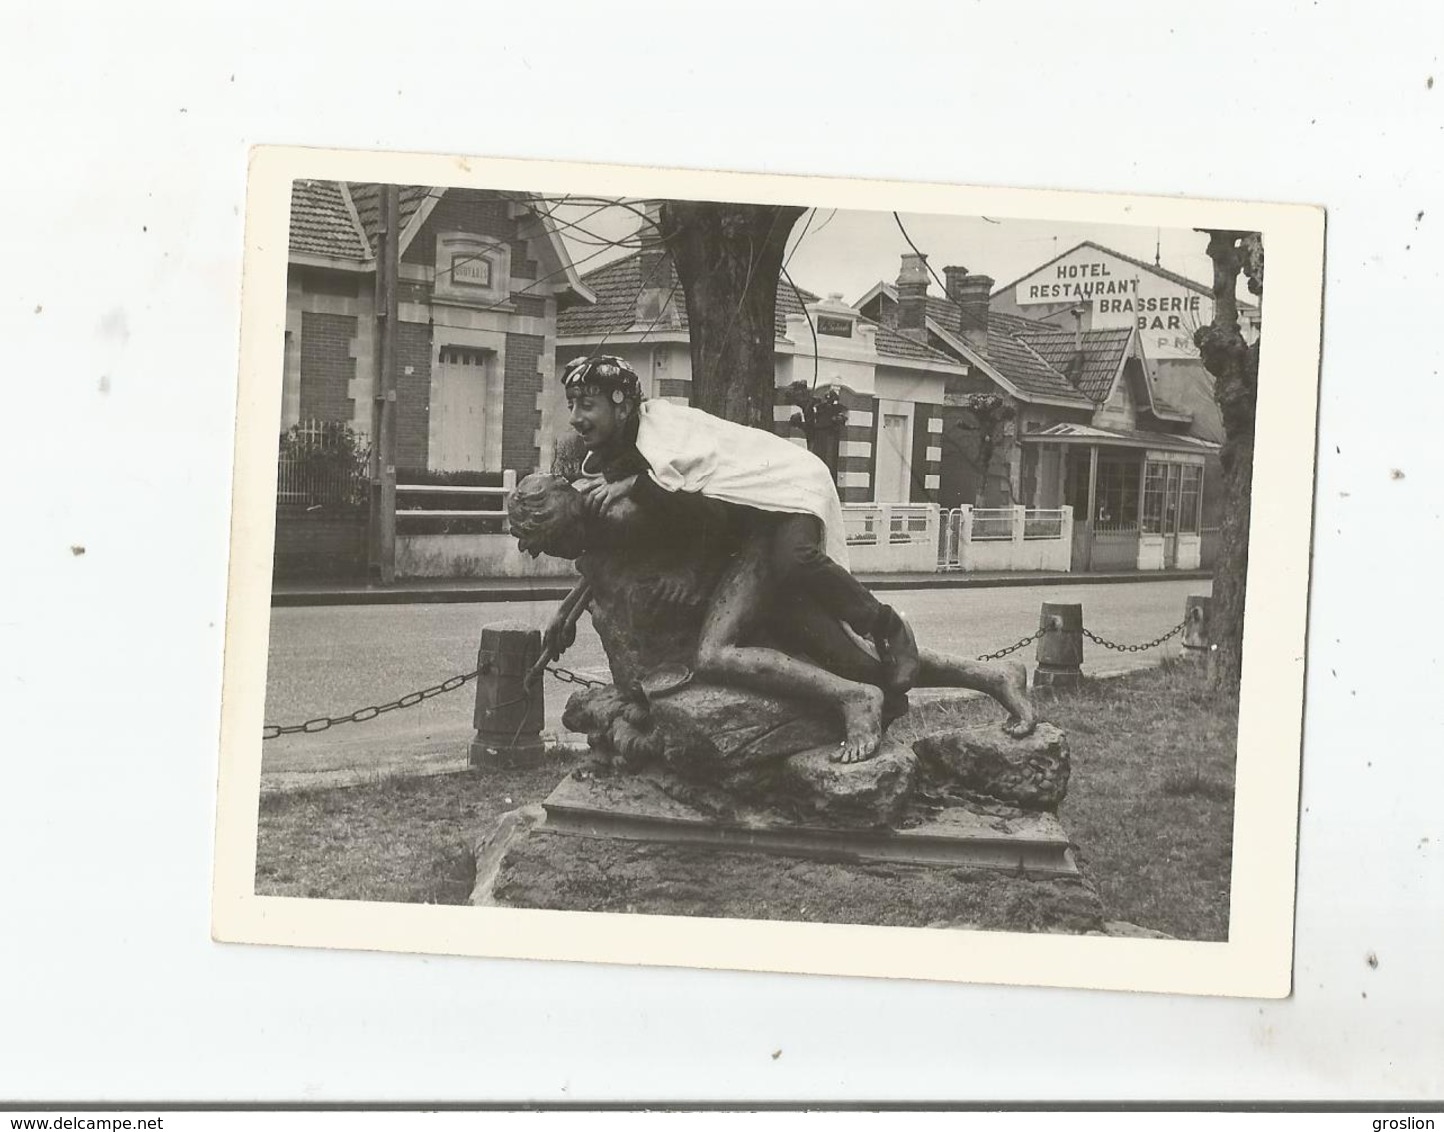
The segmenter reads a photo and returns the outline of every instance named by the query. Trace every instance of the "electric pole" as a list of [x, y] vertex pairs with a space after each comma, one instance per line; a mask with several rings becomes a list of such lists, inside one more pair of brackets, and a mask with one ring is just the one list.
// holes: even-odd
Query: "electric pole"
[[395, 574], [396, 483], [396, 326], [398, 314], [399, 206], [399, 186], [386, 184], [383, 188], [381, 246], [377, 267], [376, 313], [379, 335], [379, 351], [374, 414], [376, 442], [373, 449], [372, 566], [383, 584], [392, 584]]

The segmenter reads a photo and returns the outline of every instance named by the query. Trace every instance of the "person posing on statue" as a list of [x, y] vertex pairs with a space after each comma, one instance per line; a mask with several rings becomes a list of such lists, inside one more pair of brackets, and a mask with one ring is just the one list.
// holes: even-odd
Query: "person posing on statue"
[[613, 356], [574, 359], [562, 375], [573, 427], [586, 450], [582, 475], [601, 477], [583, 490], [591, 513], [602, 516], [618, 500], [631, 497], [643, 508], [666, 509], [676, 494], [697, 493], [709, 499], [766, 512], [771, 516], [770, 581], [782, 595], [807, 593], [829, 613], [874, 643], [886, 673], [885, 687], [904, 693], [917, 676], [917, 646], [909, 626], [895, 610], [880, 601], [847, 570], [848, 554], [841, 504], [830, 471], [817, 456], [769, 432], [727, 421], [694, 408], [642, 399], [639, 377], [623, 359]]
[[[639, 376], [620, 357], [600, 356], [573, 360], [562, 375], [572, 426], [586, 451], [578, 484], [589, 512], [600, 519], [626, 499], [643, 513], [664, 517], [697, 497], [758, 513], [762, 537], [751, 539], [743, 562], [723, 577], [721, 601], [714, 601], [698, 648], [697, 674], [769, 692], [837, 696], [840, 690], [815, 667], [778, 651], [740, 645], [764, 587], [771, 597], [808, 599], [874, 645], [881, 664], [881, 687], [848, 688], [843, 707], [848, 733], [840, 758], [845, 762], [871, 757], [880, 741], [881, 693], [903, 695], [918, 677], [918, 649], [910, 627], [896, 611], [878, 601], [847, 569], [847, 552], [841, 505], [829, 470], [815, 455], [769, 432], [729, 422], [696, 409], [642, 398]], [[549, 631], [549, 646], [566, 644]]]

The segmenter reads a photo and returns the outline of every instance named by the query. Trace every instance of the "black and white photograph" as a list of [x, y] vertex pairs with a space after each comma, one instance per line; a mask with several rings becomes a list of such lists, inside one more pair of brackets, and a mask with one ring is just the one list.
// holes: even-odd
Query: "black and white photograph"
[[[273, 405], [274, 490], [262, 725], [254, 797], [253, 897], [314, 901], [661, 917], [1227, 944], [1234, 935], [1235, 798], [1259, 371], [1270, 350], [1264, 324], [1266, 231], [1211, 223], [1119, 224], [1066, 216], [930, 212], [911, 207], [847, 207], [600, 191], [580, 169], [564, 191], [294, 176], [285, 187], [284, 317], [256, 359]], [[1297, 699], [1296, 673], [1259, 680], [1281, 704]]]
[[100, 4], [19, 5], [5, 25], [10, 269], [2, 302], [10, 537], [0, 573], [5, 755], [0, 761], [0, 1107], [23, 1123], [174, 1126], [243, 1119], [472, 1120], [483, 1109], [943, 1109], [1149, 1121], [1169, 1110], [1328, 1111], [1357, 1128], [1424, 1127], [1444, 1092], [1444, 844], [1436, 597], [1444, 471], [1444, 338], [1433, 328], [1444, 255], [1444, 7], [1400, 2], [1037, 3], [468, 5]]

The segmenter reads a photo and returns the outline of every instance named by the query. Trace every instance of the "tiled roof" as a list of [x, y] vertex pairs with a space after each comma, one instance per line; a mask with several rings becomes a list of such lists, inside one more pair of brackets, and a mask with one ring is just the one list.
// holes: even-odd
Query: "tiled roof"
[[886, 357], [894, 357], [912, 360], [922, 360], [957, 367], [963, 363], [943, 352], [924, 344], [885, 325], [860, 318], [858, 322], [865, 322], [876, 327], [876, 345], [879, 355]]
[[[975, 318], [965, 318], [963, 309], [947, 298], [929, 295], [926, 300], [926, 315], [953, 333], [959, 333], [962, 328], [981, 329], [981, 322]], [[988, 321], [988, 331], [1000, 331], [1015, 336], [1025, 331], [1038, 332], [1056, 331], [1056, 326], [1012, 314], [990, 310]]]
[[1124, 359], [1132, 334], [1129, 328], [1115, 329], [1095, 329], [1082, 332], [1080, 357], [1079, 342], [1071, 332], [1054, 330], [1026, 332], [1019, 336], [1055, 370], [1063, 375], [1090, 400], [1100, 403], [1107, 398]]
[[1069, 383], [1063, 375], [1051, 366], [1023, 340], [1001, 332], [994, 332], [990, 330], [986, 358], [1003, 376], [1023, 393], [1044, 396], [1057, 400], [1073, 402], [1083, 406], [1091, 406], [1093, 402]]
[[[381, 202], [381, 185], [376, 183], [360, 183], [352, 182], [347, 185], [373, 254], [379, 249]], [[402, 185], [399, 192], [400, 204], [400, 225], [402, 232], [411, 218], [432, 190], [425, 186]]]
[[[558, 336], [582, 338], [645, 331], [652, 326], [652, 320], [638, 321], [636, 317], [637, 298], [642, 289], [641, 252], [634, 252], [582, 276], [582, 280], [596, 296], [596, 303], [574, 305], [558, 314]], [[688, 330], [688, 322], [684, 294], [669, 256], [665, 256], [648, 281], [649, 287], [672, 292], [672, 297], [656, 326], [658, 330]], [[803, 315], [803, 303], [815, 303], [819, 297], [805, 290], [795, 293], [785, 280], [778, 283], [775, 313], [777, 338], [784, 338], [787, 315]]]
[[341, 184], [333, 181], [295, 180], [292, 187], [289, 243], [291, 252], [357, 260], [365, 258], [367, 253], [346, 202]]

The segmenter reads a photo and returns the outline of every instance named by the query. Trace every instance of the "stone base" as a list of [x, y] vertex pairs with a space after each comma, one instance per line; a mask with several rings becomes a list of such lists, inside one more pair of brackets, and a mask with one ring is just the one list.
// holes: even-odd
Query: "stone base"
[[[838, 845], [823, 845], [824, 853], [780, 851], [747, 840], [743, 830], [733, 830], [731, 842], [637, 840], [620, 835], [591, 836], [576, 827], [592, 820], [559, 804], [555, 817], [538, 805], [508, 814], [477, 846], [477, 876], [472, 905], [564, 910], [1027, 932], [1097, 933], [1104, 930], [1106, 915], [1096, 891], [1082, 874], [1059, 875], [867, 857], [853, 846], [846, 857], [835, 856]], [[573, 828], [565, 833], [553, 824], [557, 819]]]
[[514, 743], [511, 735], [502, 736], [488, 735], [478, 732], [468, 746], [468, 762], [471, 767], [483, 769], [494, 768], [522, 768], [542, 765], [548, 758], [547, 746], [540, 736], [523, 736]]
[[570, 774], [544, 802], [547, 829], [552, 833], [770, 853], [825, 859], [993, 869], [1044, 876], [1076, 876], [1078, 872], [1068, 839], [1054, 814], [1022, 811], [986, 815], [959, 805], [911, 815], [900, 828], [848, 829], [783, 819], [774, 812], [738, 808], [724, 821], [677, 797], [664, 779], [645, 775], [581, 778]]

